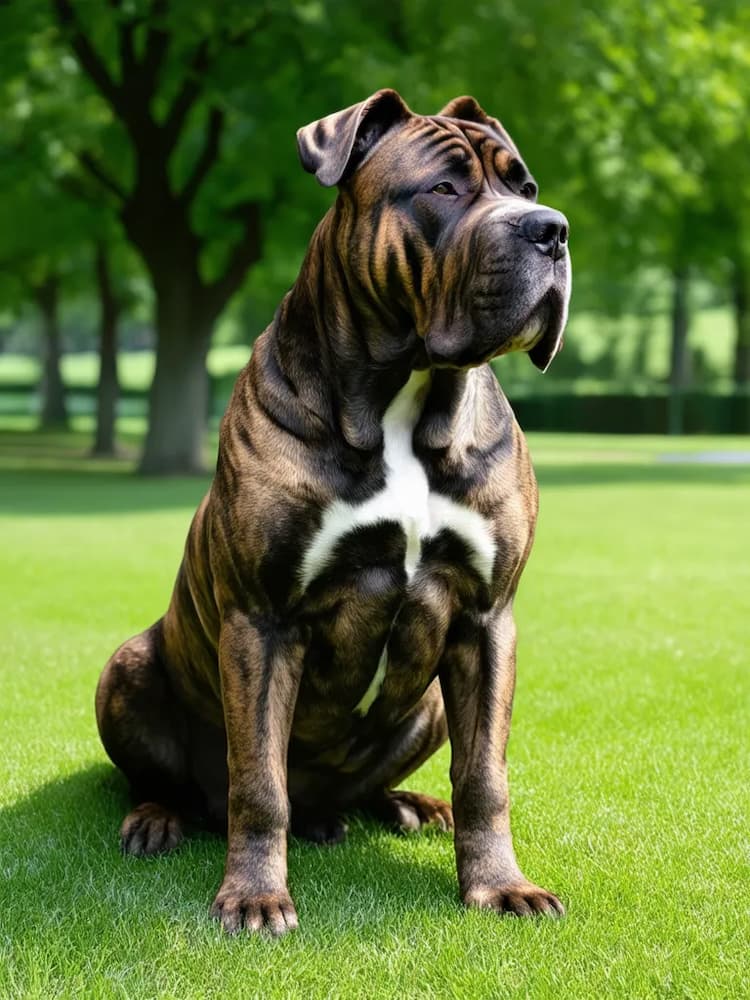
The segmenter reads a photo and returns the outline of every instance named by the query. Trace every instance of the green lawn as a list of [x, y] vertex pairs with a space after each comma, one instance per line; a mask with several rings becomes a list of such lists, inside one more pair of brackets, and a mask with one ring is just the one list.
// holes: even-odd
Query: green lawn
[[[0, 997], [187, 998], [477, 998], [746, 998], [750, 990], [750, 902], [748, 629], [750, 584], [750, 466], [660, 463], [663, 452], [750, 448], [750, 440], [622, 438], [534, 436], [531, 440], [543, 492], [536, 546], [518, 597], [519, 675], [510, 758], [516, 848], [526, 874], [559, 894], [569, 908], [564, 921], [526, 921], [464, 911], [458, 902], [451, 840], [445, 835], [399, 837], [355, 821], [346, 845], [327, 849], [292, 843], [289, 874], [302, 929], [279, 941], [223, 937], [207, 914], [222, 873], [223, 843], [207, 835], [191, 840], [173, 856], [144, 861], [120, 857], [116, 830], [127, 805], [124, 787], [98, 743], [91, 704], [98, 673], [115, 644], [155, 620], [165, 606], [190, 518], [205, 481], [140, 482], [122, 462], [87, 463], [82, 435], [52, 440], [24, 430], [0, 434], [0, 597], [4, 611], [0, 671]], [[448, 752], [444, 749], [413, 778], [412, 787], [448, 796]]]
[[[118, 356], [118, 372], [121, 385], [126, 388], [145, 391], [151, 383], [154, 369], [154, 355], [151, 350], [121, 352]], [[64, 381], [69, 384], [93, 386], [97, 385], [99, 365], [98, 355], [95, 350], [63, 355], [61, 366]], [[0, 387], [4, 383], [33, 383], [41, 377], [41, 368], [39, 360], [33, 356], [14, 354], [0, 354]], [[207, 366], [212, 375], [220, 376], [239, 371], [249, 358], [250, 348], [246, 345], [216, 346], [209, 351]]]

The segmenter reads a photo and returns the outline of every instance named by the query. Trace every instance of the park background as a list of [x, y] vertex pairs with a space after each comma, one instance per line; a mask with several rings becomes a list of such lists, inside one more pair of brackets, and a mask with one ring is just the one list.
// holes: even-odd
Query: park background
[[[0, 593], [4, 610], [0, 672], [0, 995], [14, 997], [363, 996], [745, 997], [748, 989], [748, 782], [747, 596], [750, 592], [750, 6], [741, 2], [483, 2], [332, 0], [197, 3], [190, 0], [18, 0], [0, 5]], [[564, 211], [570, 221], [574, 291], [564, 350], [543, 377], [522, 355], [502, 358], [495, 368], [528, 436], [543, 495], [537, 543], [518, 598], [519, 682], [510, 751], [514, 827], [519, 858], [529, 876], [559, 893], [570, 909], [565, 921], [528, 923], [461, 911], [449, 838], [400, 839], [355, 820], [347, 844], [330, 851], [294, 843], [289, 868], [303, 928], [283, 943], [225, 940], [206, 916], [224, 862], [222, 842], [200, 835], [173, 857], [140, 863], [118, 857], [117, 830], [127, 796], [97, 740], [91, 695], [111, 649], [163, 613], [191, 515], [209, 481], [220, 417], [235, 376], [295, 275], [314, 225], [334, 197], [299, 168], [295, 129], [386, 86], [396, 87], [415, 111], [432, 114], [458, 94], [471, 93], [509, 129], [540, 185], [540, 200]], [[447, 748], [412, 779], [422, 790], [449, 797]]]

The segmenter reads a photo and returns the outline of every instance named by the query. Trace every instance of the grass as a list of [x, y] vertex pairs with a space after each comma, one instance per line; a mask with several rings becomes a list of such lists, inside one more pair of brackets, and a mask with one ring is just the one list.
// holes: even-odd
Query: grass
[[[206, 913], [222, 875], [223, 842], [199, 835], [173, 856], [144, 862], [119, 856], [115, 835], [127, 801], [123, 783], [107, 760], [96, 736], [91, 699], [99, 670], [115, 645], [159, 616], [166, 604], [191, 514], [207, 483], [203, 480], [140, 481], [124, 462], [88, 463], [84, 432], [52, 440], [17, 427], [0, 435], [3, 639], [0, 666], [0, 996], [11, 998], [392, 998], [740, 998], [748, 995], [750, 837], [747, 824], [750, 706], [747, 680], [749, 467], [661, 463], [658, 455], [679, 450], [671, 439], [534, 436], [531, 441], [543, 494], [537, 542], [518, 597], [519, 677], [510, 753], [515, 845], [526, 874], [559, 893], [570, 910], [565, 920], [529, 922], [464, 911], [457, 900], [452, 844], [444, 834], [402, 838], [355, 821], [346, 844], [327, 850], [295, 842], [290, 848], [290, 877], [301, 920], [301, 931], [278, 942], [222, 936]], [[444, 748], [409, 784], [434, 794], [448, 796], [448, 752]], [[679, 444], [686, 452], [727, 447], [722, 440], [693, 439]], [[733, 438], [729, 447], [749, 449], [750, 441]]]
[[[118, 373], [121, 385], [126, 388], [145, 391], [151, 383], [154, 367], [154, 353], [149, 350], [123, 351], [118, 356]], [[63, 355], [61, 366], [64, 381], [69, 384], [85, 386], [97, 385], [99, 365], [98, 355], [94, 350]], [[0, 383], [32, 383], [41, 377], [41, 367], [39, 359], [29, 355], [13, 354], [0, 355]], [[249, 359], [250, 349], [247, 345], [215, 346], [208, 352], [207, 367], [212, 375], [217, 376], [237, 373]]]

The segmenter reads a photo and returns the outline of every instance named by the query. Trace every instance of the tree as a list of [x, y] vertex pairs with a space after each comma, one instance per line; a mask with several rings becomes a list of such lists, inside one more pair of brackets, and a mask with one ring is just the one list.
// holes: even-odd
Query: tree
[[68, 424], [68, 414], [60, 365], [62, 352], [59, 312], [60, 276], [53, 269], [47, 269], [45, 274], [30, 282], [31, 294], [38, 308], [42, 325], [42, 365], [40, 426], [44, 429], [65, 428]]
[[[70, 173], [92, 177], [144, 263], [154, 289], [157, 366], [150, 394], [149, 426], [140, 470], [155, 473], [196, 471], [201, 468], [201, 442], [207, 410], [206, 355], [214, 323], [262, 252], [262, 216], [283, 214], [285, 195], [297, 186], [290, 174], [299, 170], [293, 144], [296, 127], [340, 104], [347, 87], [340, 82], [357, 57], [341, 51], [341, 28], [351, 37], [374, 34], [353, 11], [334, 3], [318, 5], [282, 0], [260, 7], [236, 1], [202, 8], [185, 0], [114, 0], [106, 7], [81, 0], [30, 0], [20, 19], [17, 11], [0, 11], [9, 38], [22, 38], [30, 69], [36, 69], [34, 105], [47, 107], [46, 135], [66, 149]], [[77, 73], [69, 73], [65, 47], [76, 59]], [[308, 210], [317, 197], [308, 187]], [[57, 32], [50, 35], [50, 10]]]
[[0, 185], [4, 184], [12, 172], [13, 200], [0, 200], [0, 259], [6, 279], [3, 288], [6, 305], [19, 308], [27, 301], [33, 302], [39, 315], [42, 366], [40, 423], [42, 427], [65, 427], [69, 422], [60, 365], [63, 347], [60, 320], [60, 307], [63, 291], [78, 275], [82, 264], [80, 238], [90, 231], [91, 217], [82, 207], [62, 198], [54, 186], [41, 179], [28, 164], [6, 160], [5, 169], [0, 170]]
[[726, 253], [730, 261], [730, 287], [735, 319], [735, 339], [732, 374], [735, 388], [747, 391], [750, 387], [750, 178], [746, 166], [750, 160], [750, 90], [747, 85], [750, 74], [750, 52], [746, 42], [750, 29], [750, 11], [745, 4], [736, 5], [729, 0], [717, 5], [716, 20], [713, 30], [715, 59], [721, 73], [726, 95], [731, 95], [736, 112], [731, 121], [724, 123], [716, 151], [709, 164], [710, 187], [717, 225], [726, 235]]
[[69, 423], [60, 363], [63, 350], [60, 312], [62, 299], [89, 284], [84, 277], [92, 244], [102, 239], [110, 223], [85, 186], [66, 174], [60, 151], [47, 142], [45, 135], [45, 108], [37, 109], [30, 99], [30, 90], [17, 38], [11, 31], [2, 38], [0, 82], [0, 254], [7, 279], [3, 287], [5, 304], [18, 308], [30, 300], [36, 306], [40, 319], [42, 347], [41, 408], [40, 418], [42, 427], [65, 427]]
[[[698, 274], [724, 255], [734, 261], [738, 323], [737, 372], [750, 356], [745, 286], [748, 267], [748, 182], [731, 226], [715, 222], [725, 218], [747, 156], [747, 50], [742, 41], [749, 15], [733, 0], [707, 4], [665, 0], [657, 5], [595, 3], [584, 8], [533, 0], [522, 5], [475, 3], [460, 9], [446, 0], [356, 1], [269, 0], [262, 6], [234, 0], [202, 7], [186, 0], [26, 0], [21, 13], [15, 5], [0, 6], [0, 45], [4, 62], [27, 78], [28, 133], [44, 141], [57, 180], [94, 183], [100, 215], [116, 222], [142, 259], [154, 290], [157, 358], [143, 471], [187, 471], [198, 468], [206, 405], [205, 355], [215, 321], [262, 254], [262, 275], [273, 295], [252, 278], [254, 316], [291, 280], [315, 220], [332, 195], [318, 190], [298, 168], [292, 135], [298, 126], [361, 98], [379, 86], [396, 86], [418, 112], [435, 111], [459, 92], [472, 92], [508, 126], [541, 184], [542, 198], [569, 214], [578, 286], [598, 287], [603, 301], [612, 289], [659, 267], [670, 276]], [[709, 185], [723, 196], [723, 210], [705, 194]]]
[[[126, 235], [139, 252], [152, 281], [156, 299], [156, 369], [150, 395], [150, 420], [141, 471], [151, 473], [189, 472], [203, 469], [201, 450], [208, 400], [205, 361], [214, 322], [260, 253], [260, 209], [257, 200], [236, 201], [222, 209], [239, 223], [240, 235], [216, 275], [206, 279], [200, 265], [209, 241], [194, 222], [193, 207], [201, 188], [219, 157], [226, 112], [217, 99], [209, 101], [202, 140], [192, 165], [180, 182], [175, 183], [175, 160], [179, 146], [188, 131], [188, 118], [206, 92], [208, 75], [222, 53], [239, 40], [223, 22], [216, 25], [214, 31], [181, 44], [175, 38], [166, 3], [154, 2], [144, 9], [115, 2], [110, 27], [116, 36], [119, 58], [116, 72], [96, 45], [96, 24], [86, 24], [71, 0], [54, 0], [54, 10], [63, 39], [69, 44], [81, 68], [126, 134], [132, 159], [132, 176], [128, 181], [92, 149], [77, 150], [78, 161], [116, 201]], [[177, 85], [166, 101], [161, 88], [167, 90], [177, 74]], [[245, 16], [242, 31], [254, 29]], [[160, 114], [157, 109], [161, 101], [167, 110]], [[167, 73], [166, 61], [171, 57], [173, 64]]]
[[668, 274], [673, 285], [670, 363], [670, 429], [678, 433], [682, 426], [682, 398], [688, 378], [689, 280], [694, 271], [714, 268], [716, 260], [730, 252], [731, 233], [722, 223], [726, 213], [716, 199], [724, 184], [719, 178], [738, 177], [738, 159], [721, 155], [735, 143], [739, 132], [747, 133], [746, 92], [740, 65], [745, 48], [732, 2], [710, 5], [664, 0], [655, 6], [628, 1], [589, 10], [582, 20], [581, 46], [572, 79], [565, 86], [572, 100], [565, 118], [572, 121], [583, 152], [574, 172], [586, 187], [586, 196], [599, 222], [599, 236], [592, 227], [587, 233], [590, 267], [597, 269], [589, 254], [593, 249], [603, 264], [635, 276], [646, 267], [661, 266]]
[[99, 375], [97, 385], [96, 428], [92, 454], [99, 457], [115, 455], [115, 437], [116, 405], [118, 393], [117, 358], [117, 329], [120, 305], [110, 266], [110, 249], [102, 239], [95, 246], [94, 264], [95, 280], [99, 305]]

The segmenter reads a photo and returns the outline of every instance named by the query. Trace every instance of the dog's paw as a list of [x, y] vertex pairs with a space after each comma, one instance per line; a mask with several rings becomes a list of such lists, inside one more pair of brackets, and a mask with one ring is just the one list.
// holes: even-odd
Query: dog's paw
[[120, 844], [122, 852], [138, 856], [145, 856], [168, 852], [174, 849], [182, 842], [184, 835], [181, 821], [175, 813], [158, 803], [147, 802], [141, 804], [128, 814], [122, 824], [120, 832]]
[[385, 792], [383, 796], [372, 804], [372, 812], [382, 821], [403, 831], [410, 832], [419, 830], [427, 826], [435, 827], [443, 831], [452, 831], [454, 826], [452, 808], [447, 802], [422, 793], [399, 790]]
[[348, 827], [341, 816], [297, 812], [293, 809], [291, 820], [291, 833], [295, 837], [307, 840], [317, 844], [331, 846], [343, 842], [347, 835]]
[[274, 936], [280, 936], [298, 927], [298, 921], [295, 906], [288, 892], [256, 893], [236, 880], [225, 879], [211, 908], [211, 916], [219, 921], [227, 933], [234, 934], [242, 930], [255, 933], [265, 930]]
[[543, 915], [558, 917], [565, 915], [565, 908], [559, 899], [553, 894], [544, 889], [529, 882], [522, 881], [496, 887], [482, 886], [467, 890], [464, 896], [464, 902], [468, 907], [486, 909], [490, 909], [498, 913], [519, 916], [530, 916]]

